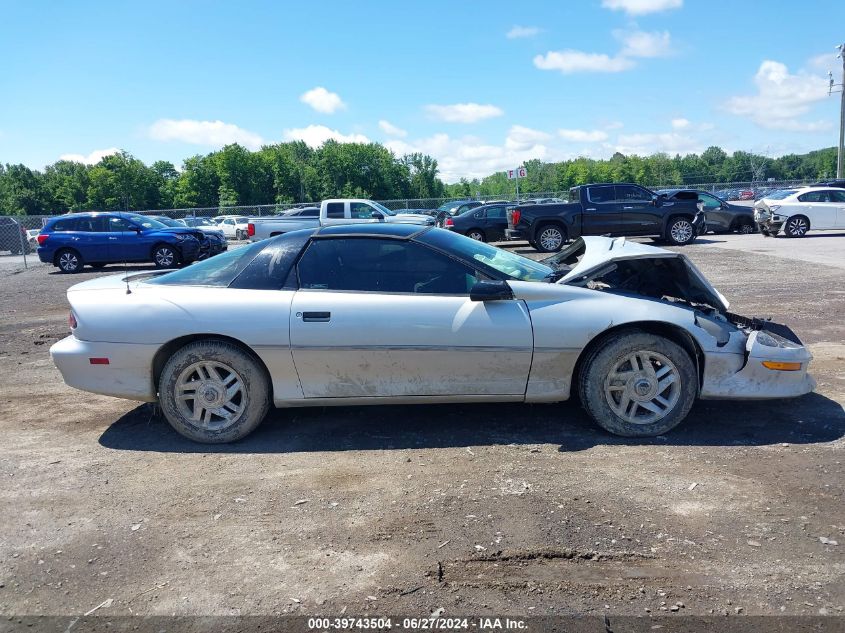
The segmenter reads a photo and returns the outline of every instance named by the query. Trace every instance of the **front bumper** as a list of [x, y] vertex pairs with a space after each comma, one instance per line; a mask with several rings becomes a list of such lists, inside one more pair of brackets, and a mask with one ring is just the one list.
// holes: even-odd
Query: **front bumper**
[[[737, 354], [707, 354], [705, 361], [705, 373], [700, 395], [701, 399], [724, 399], [753, 400], [797, 397], [812, 392], [816, 385], [815, 381], [807, 372], [812, 355], [785, 326], [772, 324], [772, 330], [765, 329], [753, 331], [748, 335], [745, 347], [745, 358]], [[797, 365], [797, 369], [786, 371], [767, 368], [763, 362]], [[778, 332], [787, 334], [791, 340], [783, 337]]]
[[[71, 335], [54, 344], [50, 349], [51, 358], [61, 374], [66, 384], [77, 389], [98, 394], [148, 402], [153, 402], [157, 400], [152, 377], [153, 359], [159, 346], [138, 344], [94, 342], [83, 341]], [[91, 364], [91, 359], [108, 359], [108, 364]]]

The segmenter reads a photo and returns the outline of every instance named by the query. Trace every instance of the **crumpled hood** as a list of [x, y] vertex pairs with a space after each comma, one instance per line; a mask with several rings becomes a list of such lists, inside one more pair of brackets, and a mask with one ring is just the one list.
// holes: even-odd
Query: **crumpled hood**
[[563, 284], [581, 284], [589, 280], [593, 276], [604, 274], [612, 264], [629, 260], [668, 259], [675, 259], [682, 263], [685, 270], [690, 295], [695, 297], [698, 302], [705, 303], [719, 310], [727, 311], [730, 303], [708, 282], [704, 276], [685, 255], [664, 249], [627, 240], [623, 237], [616, 238], [600, 237], [583, 237], [548, 260], [565, 261], [567, 257], [577, 256], [579, 251], [584, 251], [577, 264], [556, 283]]

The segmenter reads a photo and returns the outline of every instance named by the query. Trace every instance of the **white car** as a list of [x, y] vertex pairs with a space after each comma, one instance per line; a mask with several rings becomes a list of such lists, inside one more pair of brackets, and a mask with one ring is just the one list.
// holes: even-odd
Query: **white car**
[[41, 229], [26, 229], [27, 236], [27, 240], [32, 248], [37, 248], [38, 244], [37, 237]]
[[245, 216], [237, 216], [230, 215], [226, 216], [221, 216], [213, 219], [220, 231], [222, 231], [225, 237], [229, 239], [243, 240], [247, 239], [249, 218]]
[[787, 237], [804, 237], [809, 230], [845, 229], [845, 189], [830, 187], [807, 187], [799, 189], [789, 189], [772, 192], [754, 204], [754, 216], [761, 233], [766, 236], [775, 236], [782, 230]]
[[793, 397], [808, 393], [816, 385], [806, 370], [812, 356], [788, 327], [729, 313], [727, 303], [684, 255], [618, 238], [585, 237], [541, 263], [440, 228], [396, 223], [337, 225], [288, 233], [168, 273], [145, 272], [92, 279], [69, 289], [71, 335], [53, 345], [51, 355], [67, 384], [85, 391], [160, 404], [165, 416], [176, 431], [199, 442], [229, 442], [244, 437], [258, 426], [271, 407], [469, 402], [559, 402], [577, 393], [585, 409], [603, 429], [625, 436], [662, 435], [683, 421], [697, 398], [742, 400]]

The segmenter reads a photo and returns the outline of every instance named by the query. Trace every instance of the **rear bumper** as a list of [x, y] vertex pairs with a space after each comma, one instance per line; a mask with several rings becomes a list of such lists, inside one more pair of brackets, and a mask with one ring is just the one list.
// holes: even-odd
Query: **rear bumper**
[[527, 238], [522, 230], [516, 229], [511, 229], [509, 228], [504, 231], [506, 241], [507, 240], [526, 240]]
[[[154, 403], [157, 399], [152, 377], [153, 358], [159, 347], [158, 345], [95, 342], [83, 341], [71, 335], [54, 344], [50, 350], [51, 358], [61, 374], [66, 384], [77, 389], [98, 394]], [[108, 359], [108, 364], [91, 364], [90, 358]]]

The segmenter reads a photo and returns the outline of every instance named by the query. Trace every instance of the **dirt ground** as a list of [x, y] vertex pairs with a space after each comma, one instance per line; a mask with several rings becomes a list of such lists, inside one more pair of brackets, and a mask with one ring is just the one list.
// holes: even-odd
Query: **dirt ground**
[[[740, 238], [711, 237], [684, 249], [742, 315], [770, 316], [791, 326], [811, 348], [818, 391], [801, 399], [763, 403], [698, 402], [686, 422], [669, 435], [651, 440], [616, 439], [595, 428], [576, 404], [318, 408], [273, 412], [256, 434], [235, 445], [208, 448], [180, 438], [149, 405], [83, 393], [66, 387], [49, 359], [48, 346], [67, 334], [65, 288], [99, 273], [62, 276], [45, 267], [0, 276], [0, 437], [0, 614], [80, 615], [110, 599], [98, 614], [402, 614], [424, 616], [441, 607], [444, 614], [539, 615], [583, 613], [643, 614], [842, 614], [845, 607], [845, 439], [845, 268], [742, 250]], [[824, 246], [845, 262], [845, 235]], [[778, 248], [789, 249], [795, 240], [779, 240]], [[815, 252], [808, 237], [801, 246]]]

